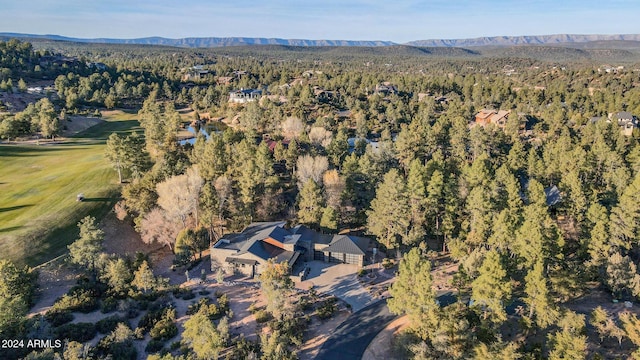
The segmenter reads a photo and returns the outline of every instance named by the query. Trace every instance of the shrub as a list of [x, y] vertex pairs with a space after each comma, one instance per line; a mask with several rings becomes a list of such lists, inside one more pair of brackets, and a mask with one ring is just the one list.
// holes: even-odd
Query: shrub
[[366, 270], [364, 269], [360, 269], [357, 274], [358, 277], [362, 277], [366, 274]]
[[145, 348], [145, 352], [149, 353], [153, 353], [158, 352], [162, 350], [164, 346], [164, 342], [159, 340], [151, 339]]
[[302, 297], [299, 303], [299, 305], [301, 310], [305, 311], [310, 309], [313, 307], [313, 303], [306, 297]]
[[194, 304], [189, 306], [187, 310], [187, 315], [192, 315], [196, 313], [203, 308], [205, 313], [210, 319], [215, 320], [222, 318], [229, 310], [229, 303], [228, 298], [225, 294], [218, 299], [218, 304], [213, 304], [211, 298], [201, 298], [198, 302]]
[[257, 323], [265, 323], [269, 321], [273, 318], [271, 314], [265, 310], [259, 310], [254, 313], [254, 314]]
[[382, 264], [383, 268], [389, 270], [387, 269], [393, 268], [395, 264], [392, 260], [388, 258], [384, 258], [382, 261]]
[[113, 331], [119, 323], [124, 323], [128, 326], [126, 319], [123, 318], [116, 315], [99, 320], [96, 324], [96, 330], [100, 333], [107, 334]]
[[197, 296], [192, 292], [194, 291], [190, 291], [182, 295], [182, 299], [185, 300], [190, 300], [195, 298]]
[[187, 315], [193, 315], [197, 313], [202, 306], [207, 306], [211, 303], [211, 299], [207, 297], [203, 297], [196, 303], [188, 306], [188, 308], [186, 312]]
[[75, 317], [68, 311], [56, 310], [52, 310], [46, 313], [45, 318], [53, 327], [57, 327], [64, 324], [71, 322]]
[[54, 330], [55, 335], [57, 339], [65, 340], [81, 342], [86, 342], [92, 339], [96, 336], [97, 332], [96, 327], [93, 323], [77, 323], [73, 324], [66, 324], [59, 327]]
[[138, 324], [138, 328], [142, 330], [143, 334], [149, 331], [162, 317], [163, 313], [164, 312], [159, 310], [157, 311], [150, 311], [144, 315], [143, 315]]
[[74, 291], [71, 291], [67, 294], [64, 295], [56, 301], [52, 308], [53, 310], [72, 311], [79, 311], [85, 313], [91, 312], [97, 309], [99, 305], [97, 299], [90, 290], [78, 288]]
[[168, 340], [177, 335], [178, 335], [178, 328], [174, 322], [175, 318], [175, 311], [173, 317], [169, 316], [164, 317], [157, 322], [153, 327], [149, 333], [152, 339], [160, 341]]
[[317, 314], [319, 318], [323, 320], [326, 319], [330, 318], [337, 309], [337, 305], [336, 304], [337, 300], [335, 297], [331, 297], [323, 302], [321, 306], [317, 309]]
[[116, 310], [118, 306], [118, 301], [114, 298], [112, 297], [108, 297], [101, 302], [101, 312], [104, 313], [108, 313], [112, 312]]

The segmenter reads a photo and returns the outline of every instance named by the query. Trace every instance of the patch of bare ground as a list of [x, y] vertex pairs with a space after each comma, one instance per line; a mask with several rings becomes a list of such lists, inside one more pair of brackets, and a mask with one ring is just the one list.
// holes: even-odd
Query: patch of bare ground
[[[34, 103], [43, 98], [46, 97], [44, 93], [42, 94], [34, 94], [14, 92], [15, 93], [0, 92], [0, 101], [7, 105], [9, 109], [13, 112], [19, 112], [24, 110], [29, 104]], [[28, 85], [32, 87], [32, 84]]]
[[150, 244], [145, 244], [142, 240], [129, 221], [122, 221], [117, 219], [114, 213], [110, 213], [100, 222], [100, 227], [104, 232], [105, 238], [103, 244], [104, 253], [125, 256], [134, 256], [139, 252], [148, 255], [150, 262], [155, 274], [170, 279], [170, 284], [178, 284], [185, 281], [184, 272], [180, 278], [177, 273], [170, 270], [174, 256], [168, 247], [156, 243]]
[[54, 304], [56, 300], [67, 292], [71, 287], [75, 285], [78, 277], [78, 273], [69, 269], [64, 262], [64, 255], [37, 268], [38, 274], [38, 288], [36, 296], [36, 301], [30, 312], [29, 316], [33, 316], [37, 314], [44, 314]]
[[452, 284], [453, 277], [458, 271], [459, 264], [451, 260], [450, 256], [446, 255], [442, 255], [434, 259], [432, 263], [433, 265], [432, 275], [433, 279], [433, 286], [436, 291], [456, 291]]
[[401, 360], [401, 358], [395, 356], [392, 343], [394, 337], [399, 335], [402, 331], [408, 327], [409, 321], [407, 316], [405, 315], [389, 323], [386, 328], [381, 331], [371, 342], [363, 354], [363, 360]]

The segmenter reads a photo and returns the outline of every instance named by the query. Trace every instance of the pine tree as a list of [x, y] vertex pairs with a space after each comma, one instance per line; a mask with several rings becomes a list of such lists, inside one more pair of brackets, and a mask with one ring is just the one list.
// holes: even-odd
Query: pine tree
[[335, 232], [338, 228], [338, 217], [336, 211], [331, 207], [328, 206], [323, 209], [321, 220], [320, 218], [320, 226], [325, 232], [330, 233]]
[[629, 293], [632, 295], [636, 296], [640, 294], [640, 276], [637, 272], [636, 266], [632, 260], [627, 256], [622, 256], [620, 253], [616, 252], [609, 257], [606, 269], [606, 282], [615, 297], [619, 297], [624, 293]]
[[227, 170], [230, 161], [224, 141], [220, 135], [213, 133], [206, 142], [196, 142], [194, 149], [195, 162], [199, 165], [201, 176], [207, 181], [213, 181], [218, 177], [224, 174]]
[[445, 180], [443, 172], [439, 169], [435, 169], [428, 180], [427, 187], [427, 195], [425, 199], [425, 209], [427, 222], [427, 226], [432, 229], [434, 234], [438, 235], [442, 235], [442, 224], [445, 211], [446, 202], [445, 195]]
[[399, 247], [408, 232], [410, 224], [410, 209], [406, 195], [404, 179], [399, 175], [397, 169], [391, 169], [384, 177], [383, 181], [376, 191], [376, 197], [371, 202], [371, 208], [367, 213], [367, 225], [368, 231], [377, 237], [380, 242], [384, 244], [387, 248], [396, 248], [399, 256]]
[[506, 320], [506, 313], [505, 309], [506, 303], [511, 299], [511, 285], [506, 271], [501, 262], [500, 255], [496, 250], [492, 250], [487, 253], [483, 262], [479, 269], [479, 275], [471, 284], [472, 291], [471, 298], [474, 302], [474, 305], [478, 305], [484, 313], [485, 319], [490, 316], [492, 321], [496, 323], [500, 323]]
[[117, 296], [121, 296], [126, 295], [129, 288], [129, 284], [132, 280], [131, 271], [124, 260], [125, 259], [120, 258], [109, 261], [103, 271], [102, 270], [101, 280], [106, 282], [109, 286], [111, 292]]
[[400, 315], [404, 314], [408, 315], [410, 322], [410, 326], [421, 339], [425, 340], [429, 338], [435, 329], [437, 323], [438, 317], [439, 306], [436, 301], [436, 294], [432, 287], [433, 281], [431, 273], [431, 265], [430, 261], [422, 256], [419, 249], [414, 248], [405, 254], [399, 265], [396, 281], [392, 284], [389, 290], [391, 296], [387, 301], [389, 308], [392, 313]]
[[609, 218], [605, 207], [597, 203], [590, 206], [587, 213], [587, 217], [593, 225], [589, 234], [587, 242], [587, 251], [589, 258], [587, 265], [591, 270], [600, 275], [603, 275], [606, 264], [612, 251], [612, 247], [610, 243], [610, 235], [608, 230]]
[[303, 224], [309, 225], [314, 227], [318, 225], [323, 215], [324, 207], [323, 209], [324, 203], [321, 190], [317, 183], [313, 179], [309, 179], [304, 184], [299, 194], [298, 207], [298, 221]]
[[584, 182], [580, 180], [580, 176], [576, 170], [574, 170], [564, 175], [561, 184], [560, 183], [561, 190], [568, 190], [568, 200], [570, 213], [575, 219], [578, 224], [582, 224], [585, 217], [585, 212], [587, 208], [587, 199], [584, 190]]
[[289, 267], [287, 263], [279, 263], [269, 260], [265, 265], [260, 277], [260, 283], [261, 289], [266, 299], [266, 310], [272, 314], [275, 319], [281, 320], [282, 316], [291, 313], [291, 304], [289, 301], [289, 297], [294, 285], [289, 275]]
[[548, 280], [544, 273], [544, 266], [542, 260], [538, 260], [529, 271], [525, 278], [525, 296], [523, 299], [529, 310], [528, 318], [535, 318], [535, 323], [541, 328], [545, 328], [553, 323], [559, 317], [550, 294], [548, 284]]
[[87, 216], [78, 223], [79, 231], [79, 238], [69, 246], [70, 257], [70, 261], [75, 264], [85, 268], [92, 272], [95, 272], [98, 258], [102, 248], [102, 242], [104, 239], [104, 232], [98, 228], [95, 218]]
[[549, 261], [561, 257], [560, 249], [564, 246], [564, 242], [558, 230], [555, 222], [550, 218], [546, 204], [546, 197], [544, 189], [540, 183], [533, 179], [529, 181], [528, 197], [530, 204], [525, 207], [523, 213], [523, 217], [524, 221], [516, 233], [516, 241], [514, 244], [514, 251], [524, 262], [525, 267], [530, 268], [539, 260]]
[[629, 250], [633, 244], [637, 244], [640, 240], [640, 174], [638, 174], [630, 185], [624, 191], [618, 204], [611, 210], [610, 221], [611, 242], [617, 249]]
[[409, 234], [404, 242], [408, 245], [415, 244], [421, 242], [426, 234], [425, 228], [426, 222], [425, 215], [426, 217], [426, 192], [427, 174], [426, 169], [418, 159], [414, 159], [410, 165], [407, 181], [407, 185], [406, 189], [410, 212], [410, 225]]
[[590, 323], [595, 327], [599, 335], [601, 343], [603, 342], [606, 337], [613, 337], [617, 339], [619, 344], [620, 345], [625, 334], [624, 330], [619, 327], [615, 322], [608, 312], [600, 306], [599, 306], [591, 312]]
[[349, 147], [348, 140], [348, 136], [345, 127], [340, 127], [335, 137], [331, 142], [327, 148], [327, 152], [329, 159], [331, 163], [334, 167], [339, 168], [342, 163], [344, 159], [348, 154]]
[[224, 336], [224, 332], [217, 328], [206, 314], [205, 307], [201, 307], [199, 311], [188, 319], [184, 324], [183, 338], [193, 351], [198, 359], [218, 359], [220, 353], [226, 346], [228, 338]]
[[155, 290], [158, 285], [158, 282], [153, 273], [146, 260], [145, 260], [134, 273], [133, 282], [132, 280], [131, 285], [144, 293], [146, 293], [152, 290]]
[[619, 314], [619, 318], [622, 323], [622, 326], [626, 335], [629, 339], [637, 348], [632, 355], [634, 359], [640, 358], [640, 319], [638, 319], [637, 315], [629, 312], [623, 312]]
[[566, 359], [575, 359], [577, 360], [586, 358], [587, 340], [587, 336], [583, 335], [585, 328], [585, 324], [584, 315], [579, 315], [567, 310], [563, 318], [558, 322], [561, 329], [552, 334], [548, 335], [549, 346], [551, 349], [549, 353], [549, 359], [555, 360]]

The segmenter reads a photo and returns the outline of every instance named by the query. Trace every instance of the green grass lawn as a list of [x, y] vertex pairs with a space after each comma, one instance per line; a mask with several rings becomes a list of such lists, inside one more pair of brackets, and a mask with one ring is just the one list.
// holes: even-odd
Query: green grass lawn
[[[120, 190], [116, 173], [104, 156], [106, 138], [113, 132], [128, 132], [139, 129], [139, 124], [135, 119], [135, 114], [116, 112], [104, 118], [103, 122], [78, 134], [63, 144], [43, 145], [0, 145], [0, 258], [34, 266], [64, 253], [77, 236], [77, 221], [89, 214], [99, 219], [109, 211], [117, 200]], [[83, 202], [76, 202], [77, 193], [83, 193], [87, 199]]]

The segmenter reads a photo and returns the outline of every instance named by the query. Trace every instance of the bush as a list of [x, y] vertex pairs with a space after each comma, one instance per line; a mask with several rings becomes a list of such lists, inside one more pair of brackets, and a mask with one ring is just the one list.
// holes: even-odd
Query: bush
[[101, 302], [101, 312], [104, 313], [108, 313], [112, 312], [116, 310], [118, 306], [118, 301], [114, 298], [112, 297], [108, 297]]
[[394, 261], [388, 258], [384, 258], [382, 261], [382, 264], [383, 268], [388, 270], [389, 269], [393, 268], [395, 265]]
[[194, 291], [190, 291], [182, 295], [182, 299], [185, 300], [190, 300], [195, 298], [197, 296], [192, 292]]
[[90, 290], [80, 288], [76, 288], [76, 290], [64, 295], [56, 301], [52, 308], [53, 310], [68, 311], [79, 311], [84, 313], [88, 313], [98, 309], [99, 305], [97, 299]]
[[323, 302], [321, 306], [318, 308], [317, 313], [318, 317], [323, 320], [331, 317], [337, 309], [337, 305], [336, 304], [337, 300], [335, 297], [331, 297]]
[[75, 318], [69, 311], [53, 310], [46, 313], [45, 318], [53, 327], [57, 327], [70, 322]]
[[138, 328], [141, 329], [143, 333], [145, 333], [149, 331], [162, 317], [163, 313], [163, 311], [149, 311], [149, 312], [144, 315], [143, 315], [138, 324]]
[[145, 352], [148, 353], [154, 353], [158, 352], [162, 350], [164, 346], [164, 342], [159, 340], [151, 339], [145, 348]]
[[142, 333], [150, 332], [151, 337], [157, 340], [160, 339], [169, 339], [177, 334], [177, 328], [174, 323], [176, 312], [175, 314], [175, 309], [167, 308], [162, 310], [146, 313], [141, 319], [138, 325], [138, 329], [141, 329]]
[[198, 302], [194, 304], [188, 306], [188, 308], [186, 312], [187, 315], [193, 315], [197, 313], [201, 307], [206, 306], [207, 306], [211, 303], [211, 299], [207, 297], [202, 297], [204, 298], [200, 298]]
[[164, 341], [172, 338], [176, 336], [178, 332], [177, 326], [175, 324], [175, 311], [165, 313], [162, 319], [158, 321], [150, 331], [150, 335], [152, 339], [160, 341]]
[[265, 323], [273, 319], [272, 315], [268, 312], [265, 310], [259, 310], [254, 313], [254, 314], [257, 323]]
[[194, 304], [189, 306], [187, 310], [187, 315], [192, 315], [203, 309], [205, 313], [210, 319], [215, 320], [222, 318], [229, 310], [229, 303], [228, 298], [225, 294], [218, 299], [218, 304], [213, 304], [211, 298], [201, 298], [198, 302]]
[[59, 327], [54, 330], [55, 336], [57, 338], [63, 340], [75, 341], [83, 343], [88, 341], [92, 339], [96, 336], [97, 332], [96, 327], [93, 323], [76, 323], [74, 324], [66, 324]]
[[299, 305], [301, 310], [304, 311], [311, 309], [313, 307], [313, 303], [306, 297], [302, 297], [299, 303]]
[[96, 330], [100, 333], [107, 334], [113, 331], [119, 323], [124, 323], [128, 326], [126, 319], [123, 318], [116, 315], [99, 320], [96, 324]]

